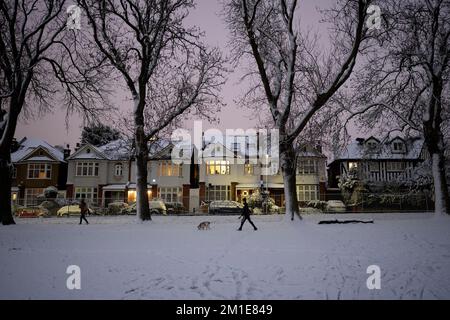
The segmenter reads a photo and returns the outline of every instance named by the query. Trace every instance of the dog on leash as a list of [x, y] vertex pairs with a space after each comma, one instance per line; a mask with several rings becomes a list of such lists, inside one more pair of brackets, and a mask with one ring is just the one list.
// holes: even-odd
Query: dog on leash
[[198, 226], [198, 228], [197, 226], [198, 230], [209, 230], [210, 228], [210, 222], [208, 221], [203, 221], [205, 222], [201, 222]]

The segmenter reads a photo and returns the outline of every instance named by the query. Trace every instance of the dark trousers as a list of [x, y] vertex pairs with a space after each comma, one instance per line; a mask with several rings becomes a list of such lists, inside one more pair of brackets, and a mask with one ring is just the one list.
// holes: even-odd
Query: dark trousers
[[239, 230], [242, 230], [242, 228], [246, 220], [248, 220], [248, 222], [252, 225], [255, 230], [257, 230], [257, 229], [253, 222], [251, 221], [250, 216], [243, 216], [242, 221], [241, 219], [241, 224]]
[[82, 224], [82, 220], [83, 220], [87, 223], [85, 224], [89, 224], [86, 218], [85, 214], [81, 214], [80, 217], [80, 223], [78, 224]]

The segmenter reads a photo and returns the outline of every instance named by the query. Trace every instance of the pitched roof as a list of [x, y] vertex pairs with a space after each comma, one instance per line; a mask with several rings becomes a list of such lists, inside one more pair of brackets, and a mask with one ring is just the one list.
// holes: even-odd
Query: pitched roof
[[[424, 144], [423, 138], [417, 137], [413, 137], [405, 139], [398, 137], [396, 137], [386, 142], [380, 142], [379, 148], [375, 151], [368, 151], [366, 144], [358, 141], [355, 141], [351, 143], [338, 154], [335, 157], [333, 161], [339, 160], [362, 159], [385, 160], [414, 160], [419, 158]], [[398, 152], [393, 152], [391, 143], [398, 138], [402, 139], [405, 143], [406, 147], [406, 152], [402, 153]]]
[[25, 160], [26, 157], [39, 148], [43, 149], [51, 156], [56, 160], [61, 162], [65, 162], [64, 157], [64, 153], [60, 150], [43, 140], [35, 138], [30, 138], [24, 137], [19, 143], [19, 147], [17, 151], [13, 152], [11, 155], [12, 162], [19, 162]]

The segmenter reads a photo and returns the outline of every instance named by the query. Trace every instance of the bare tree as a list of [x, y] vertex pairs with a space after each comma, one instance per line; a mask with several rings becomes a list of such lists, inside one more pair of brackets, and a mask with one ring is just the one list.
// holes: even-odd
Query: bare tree
[[102, 92], [96, 85], [102, 86], [102, 82], [96, 69], [95, 65], [102, 61], [89, 62], [85, 60], [85, 56], [77, 54], [76, 43], [72, 41], [66, 42], [67, 38], [72, 38], [75, 31], [67, 30], [66, 25], [66, 1], [62, 0], [18, 0], [6, 1], [0, 0], [0, 7], [0, 182], [0, 219], [3, 224], [14, 224], [11, 209], [11, 175], [12, 171], [11, 156], [11, 144], [13, 140], [19, 116], [32, 113], [38, 110], [45, 111], [49, 109], [55, 101], [55, 96], [66, 106], [68, 114], [75, 110], [82, 110], [86, 116], [96, 116], [98, 110], [92, 107], [97, 102], [102, 101]]
[[418, 133], [424, 136], [426, 147], [430, 156], [435, 196], [435, 213], [450, 213], [450, 202], [445, 170], [445, 151], [446, 146], [444, 134], [448, 133], [450, 106], [450, 0], [434, 0], [420, 1], [414, 0], [383, 2], [382, 8], [387, 31], [381, 39], [381, 46], [367, 56], [367, 62], [358, 77], [354, 100], [360, 107], [354, 110], [352, 117], [359, 117], [366, 125], [384, 122], [384, 128], [389, 127], [393, 130], [409, 133]]
[[[124, 81], [133, 101], [134, 145], [137, 174], [137, 215], [142, 220], [151, 220], [147, 191], [147, 165], [149, 149], [148, 144], [150, 140], [179, 116], [192, 107], [203, 111], [209, 106], [219, 104], [217, 92], [223, 81], [223, 60], [220, 53], [215, 49], [208, 49], [200, 41], [200, 32], [195, 28], [186, 28], [185, 19], [194, 5], [194, 0], [78, 0], [77, 2], [86, 15], [91, 30], [93, 41], [101, 53]], [[154, 125], [146, 131], [146, 125], [149, 121], [148, 116]]]
[[225, 3], [225, 12], [226, 20], [232, 33], [233, 54], [238, 62], [249, 56], [253, 63], [246, 77], [254, 80], [255, 84], [246, 95], [251, 104], [268, 105], [273, 126], [279, 130], [280, 140], [279, 150], [286, 202], [286, 213], [293, 220], [296, 215], [300, 218], [296, 190], [296, 167], [294, 142], [305, 129], [315, 114], [326, 105], [349, 78], [355, 65], [357, 56], [366, 37], [365, 18], [370, 1], [360, 0], [339, 1], [339, 5], [325, 13], [335, 32], [334, 42], [331, 46], [333, 52], [329, 55], [320, 54], [313, 38], [307, 33], [302, 33], [296, 26], [295, 13], [298, 9], [296, 0], [233, 0]]

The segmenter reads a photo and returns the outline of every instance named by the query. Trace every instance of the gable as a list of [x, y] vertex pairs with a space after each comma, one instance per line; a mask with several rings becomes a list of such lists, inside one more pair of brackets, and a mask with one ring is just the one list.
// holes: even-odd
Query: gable
[[107, 158], [105, 155], [94, 146], [88, 144], [81, 147], [71, 156], [70, 155], [69, 160], [84, 159], [102, 160], [106, 160]]
[[33, 150], [20, 160], [20, 162], [27, 161], [33, 161], [52, 162], [58, 162], [60, 161], [45, 148], [41, 147], [39, 147]]

